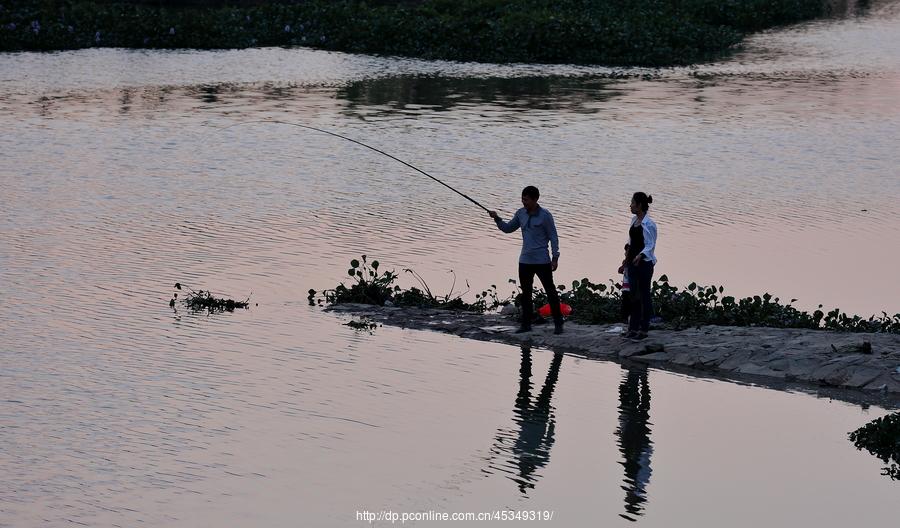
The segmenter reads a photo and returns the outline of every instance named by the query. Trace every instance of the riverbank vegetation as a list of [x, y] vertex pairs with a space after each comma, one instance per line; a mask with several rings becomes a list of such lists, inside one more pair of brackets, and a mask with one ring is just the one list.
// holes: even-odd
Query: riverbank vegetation
[[301, 46], [340, 51], [466, 61], [604, 64], [612, 66], [661, 66], [690, 64], [719, 57], [733, 48], [747, 33], [825, 15], [831, 9], [825, 0], [307, 0], [1, 0], [0, 5], [0, 51], [77, 49], [95, 47], [220, 49], [268, 46]]
[[[724, 286], [702, 286], [692, 282], [683, 288], [671, 284], [667, 275], [661, 275], [652, 285], [654, 308], [661, 324], [675, 330], [705, 325], [822, 329], [834, 331], [900, 333], [900, 313], [891, 316], [885, 313], [867, 318], [848, 314], [838, 309], [823, 311], [821, 305], [811, 313], [792, 307], [793, 299], [786, 303], [768, 293], [739, 299], [725, 294]], [[470, 290], [439, 295], [433, 293], [423, 278], [411, 270], [404, 270], [405, 274], [411, 275], [419, 285], [403, 289], [397, 283], [401, 275], [393, 271], [379, 271], [380, 263], [363, 256], [361, 261], [354, 258], [347, 272], [353, 281], [349, 286], [341, 284], [332, 289], [320, 291], [309, 290], [309, 304], [333, 304], [354, 303], [395, 306], [409, 306], [456, 310], [481, 313], [495, 311], [505, 306], [520, 306], [516, 281], [509, 279], [513, 291], [506, 298], [500, 295], [496, 284], [475, 293], [473, 303], [463, 300]], [[586, 278], [571, 283], [571, 287], [558, 285], [561, 301], [573, 307], [572, 320], [587, 324], [602, 324], [621, 323], [622, 290], [620, 284], [610, 280], [607, 284], [593, 283]], [[537, 289], [534, 306], [538, 307], [546, 303], [546, 293]]]

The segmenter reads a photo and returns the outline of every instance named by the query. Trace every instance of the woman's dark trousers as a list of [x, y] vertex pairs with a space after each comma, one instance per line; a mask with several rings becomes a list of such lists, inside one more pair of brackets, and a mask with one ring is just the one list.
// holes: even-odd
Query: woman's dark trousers
[[651, 285], [654, 268], [653, 263], [646, 261], [642, 261], [636, 266], [629, 264], [629, 275], [631, 295], [632, 296], [631, 315], [629, 323], [629, 331], [638, 331], [647, 332], [649, 329], [649, 323], [653, 313], [651, 289]]
[[534, 276], [536, 273], [547, 295], [554, 321], [558, 326], [563, 323], [558, 293], [553, 281], [551, 264], [527, 264], [519, 263], [519, 281], [522, 291], [522, 326], [527, 328], [531, 326], [534, 310], [532, 297]]

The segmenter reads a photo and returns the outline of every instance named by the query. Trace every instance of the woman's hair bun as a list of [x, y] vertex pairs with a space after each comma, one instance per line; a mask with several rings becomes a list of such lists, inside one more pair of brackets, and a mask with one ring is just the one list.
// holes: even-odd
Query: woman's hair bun
[[650, 204], [653, 202], [653, 199], [651, 195], [648, 195], [647, 198], [647, 203]]

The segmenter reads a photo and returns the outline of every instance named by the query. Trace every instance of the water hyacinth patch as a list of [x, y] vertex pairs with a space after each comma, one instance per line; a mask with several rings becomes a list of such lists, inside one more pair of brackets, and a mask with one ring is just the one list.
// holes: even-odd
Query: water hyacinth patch
[[[360, 260], [352, 259], [347, 273], [355, 282], [349, 286], [340, 284], [332, 290], [327, 290], [323, 293], [327, 302], [336, 303], [355, 303], [383, 305], [390, 300], [394, 292], [393, 288], [397, 277], [394, 271], [379, 272], [380, 263], [376, 260], [368, 262], [366, 255], [362, 255]], [[312, 304], [316, 294], [315, 290], [310, 290], [308, 298]]]
[[174, 287], [177, 291], [173, 293], [173, 296], [168, 305], [174, 309], [179, 301], [178, 290], [186, 293], [180, 300], [181, 303], [190, 310], [195, 312], [200, 311], [205, 311], [209, 314], [219, 312], [232, 312], [236, 309], [240, 308], [245, 309], [249, 309], [249, 297], [241, 302], [230, 298], [213, 295], [211, 291], [198, 290], [196, 291], [179, 283], [175, 283]]
[[416, 279], [420, 286], [403, 289], [396, 283], [399, 277], [393, 270], [382, 273], [378, 271], [380, 264], [376, 259], [368, 263], [366, 255], [362, 255], [361, 260], [352, 259], [347, 273], [356, 281], [349, 286], [342, 283], [332, 289], [321, 290], [321, 293], [313, 289], [309, 290], [308, 300], [311, 305], [327, 303], [332, 304], [354, 303], [378, 305], [423, 307], [469, 311], [480, 313], [496, 309], [505, 304], [511, 303], [512, 295], [506, 301], [500, 298], [494, 285], [475, 295], [475, 302], [469, 303], [462, 299], [469, 291], [455, 292], [455, 274], [453, 284], [447, 294], [436, 295], [421, 276], [409, 268], [403, 271]]
[[[825, 312], [820, 307], [812, 312], [799, 310], [792, 305], [796, 298], [786, 303], [768, 293], [739, 299], [726, 295], [724, 286], [703, 286], [693, 282], [682, 288], [672, 285], [665, 274], [651, 284], [657, 324], [676, 330], [705, 325], [819, 329], [852, 332], [900, 333], [900, 313], [890, 316], [883, 311], [880, 317], [872, 316], [868, 318], [847, 314], [838, 309]], [[411, 306], [468, 311], [482, 313], [493, 311], [508, 305], [521, 306], [518, 290], [505, 297], [499, 296], [497, 286], [493, 285], [474, 295], [474, 303], [463, 299], [470, 291], [454, 292], [455, 282], [448, 294], [435, 295], [421, 276], [409, 269], [403, 270], [419, 284], [405, 289], [396, 284], [401, 276], [392, 271], [380, 274], [378, 261], [368, 262], [364, 254], [361, 261], [353, 259], [348, 273], [356, 282], [349, 286], [342, 284], [324, 291], [309, 290], [309, 304], [330, 304], [357, 303], [378, 305]], [[587, 324], [621, 323], [622, 286], [611, 279], [605, 284], [583, 279], [572, 282], [571, 288], [561, 285], [557, 286], [560, 300], [573, 308], [570, 319]], [[538, 307], [548, 302], [544, 290], [536, 289], [534, 306]], [[511, 284], [516, 285], [516, 280], [510, 279]]]

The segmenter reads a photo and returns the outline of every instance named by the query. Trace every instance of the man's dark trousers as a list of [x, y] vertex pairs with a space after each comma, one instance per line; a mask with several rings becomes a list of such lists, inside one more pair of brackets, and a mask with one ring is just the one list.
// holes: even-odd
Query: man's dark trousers
[[547, 295], [554, 321], [558, 326], [563, 323], [558, 293], [553, 281], [551, 264], [529, 264], [519, 263], [519, 281], [522, 291], [522, 326], [527, 328], [531, 326], [534, 309], [532, 299], [534, 275], [537, 275]]

